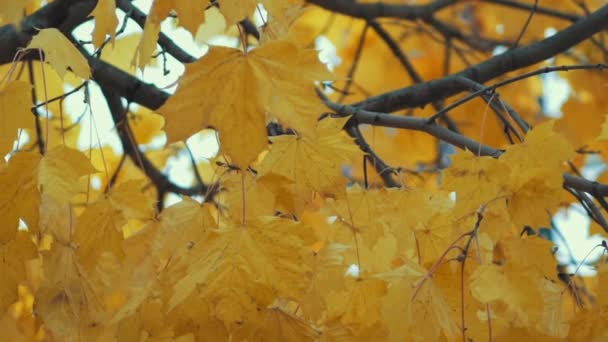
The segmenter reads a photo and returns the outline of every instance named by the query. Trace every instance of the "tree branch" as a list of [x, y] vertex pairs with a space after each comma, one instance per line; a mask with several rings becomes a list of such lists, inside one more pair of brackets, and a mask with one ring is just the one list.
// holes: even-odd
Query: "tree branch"
[[[428, 122], [425, 118], [421, 118], [402, 116], [385, 113], [373, 112], [360, 109], [352, 106], [336, 104], [330, 101], [325, 101], [326, 105], [341, 116], [352, 116], [347, 125], [360, 124], [369, 124], [379, 126], [408, 129], [425, 132], [433, 136], [450, 143], [455, 146], [462, 149], [467, 149], [477, 154], [484, 156], [490, 156], [496, 158], [500, 157], [504, 151], [487, 145], [482, 144], [474, 140], [433, 123]], [[608, 184], [603, 184], [580, 177], [564, 173], [564, 186], [591, 194], [596, 197], [600, 196], [604, 197], [608, 196]]]
[[594, 34], [608, 27], [608, 4], [554, 35], [538, 42], [516, 48], [505, 52], [455, 74], [427, 82], [388, 92], [365, 100], [353, 105], [367, 110], [385, 112], [390, 112], [407, 108], [420, 107], [432, 102], [454, 95], [465, 90], [465, 86], [458, 82], [457, 77], [464, 77], [479, 83], [483, 83], [506, 73], [535, 64], [565, 51], [575, 45], [589, 38]]
[[[158, 44], [168, 53], [180, 62], [185, 64], [192, 63], [198, 59], [188, 53], [175, 43], [172, 39], [162, 32], [159, 33]], [[117, 0], [117, 7], [121, 9], [127, 15], [132, 19], [143, 29], [147, 18], [147, 15], [135, 6], [134, 6], [130, 0]]]
[[197, 195], [205, 195], [205, 200], [211, 200], [217, 190], [217, 185], [207, 186], [201, 182], [193, 187], [184, 187], [177, 185], [169, 180], [167, 176], [160, 172], [156, 167], [144, 154], [140, 152], [136, 143], [132, 138], [133, 136], [126, 114], [126, 108], [122, 105], [120, 96], [114, 90], [101, 86], [102, 93], [106, 99], [109, 108], [118, 133], [119, 138], [124, 149], [124, 153], [129, 156], [136, 166], [140, 168], [155, 185], [159, 193], [173, 192], [179, 194], [190, 196]]
[[318, 6], [330, 11], [340, 13], [349, 16], [363, 19], [382, 18], [393, 18], [409, 20], [416, 20], [428, 17], [434, 13], [444, 8], [457, 2], [457, 0], [438, 0], [425, 5], [407, 5], [387, 4], [382, 2], [370, 3], [360, 3], [350, 0], [307, 0], [307, 2]]

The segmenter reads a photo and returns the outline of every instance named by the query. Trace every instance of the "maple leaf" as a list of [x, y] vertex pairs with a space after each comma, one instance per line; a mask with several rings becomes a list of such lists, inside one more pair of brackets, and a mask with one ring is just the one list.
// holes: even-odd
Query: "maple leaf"
[[73, 241], [78, 245], [78, 259], [85, 269], [90, 271], [94, 268], [101, 254], [107, 251], [112, 253], [121, 260], [125, 256], [122, 244], [123, 240], [123, 234], [121, 228], [125, 221], [119, 210], [115, 209], [109, 200], [101, 199], [102, 200], [88, 206], [78, 219], [76, 230], [73, 237]]
[[115, 209], [121, 211], [123, 215], [126, 219], [134, 219], [132, 218], [144, 219], [151, 218], [154, 210], [155, 199], [148, 195], [144, 194], [142, 190], [145, 186], [144, 180], [139, 179], [137, 180], [129, 180], [111, 189], [110, 195], [108, 197], [109, 201]]
[[601, 141], [606, 140], [608, 140], [608, 114], [604, 119], [604, 120], [602, 124], [600, 133], [596, 139], [597, 140]]
[[[136, 68], [132, 65], [131, 60], [136, 50], [138, 42], [142, 39], [141, 34], [134, 34], [116, 39], [113, 44], [105, 47], [101, 53], [101, 59], [112, 64], [118, 68], [135, 76]], [[137, 112], [138, 113], [142, 112], [146, 113], [146, 111], [140, 107]]]
[[227, 206], [232, 214], [231, 219], [235, 222], [239, 223], [243, 221], [243, 205], [246, 217], [253, 217], [271, 215], [275, 214], [275, 204], [276, 200], [274, 191], [264, 178], [255, 177], [249, 173], [244, 174], [245, 180], [241, 174], [233, 173], [223, 177], [221, 184], [228, 190], [220, 194], [218, 199]]
[[366, 277], [362, 279], [349, 279], [346, 286], [347, 288], [345, 292], [333, 292], [326, 295], [325, 299], [328, 310], [328, 318], [331, 319], [336, 316], [340, 316], [340, 322], [345, 326], [354, 331], [355, 335], [359, 335], [358, 330], [364, 330], [373, 326], [380, 320], [380, 311], [382, 299], [387, 294], [387, 283], [383, 280], [376, 278]]
[[566, 338], [569, 332], [570, 326], [569, 322], [572, 315], [568, 310], [564, 309], [568, 299], [567, 290], [564, 285], [549, 279], [544, 279], [543, 284], [543, 310], [540, 321], [539, 330], [549, 336], [560, 338]]
[[71, 42], [56, 28], [47, 28], [39, 31], [37, 35], [32, 39], [26, 49], [40, 49], [44, 52], [46, 61], [50, 63], [59, 75], [64, 78], [66, 71], [70, 70], [83, 79], [90, 79], [91, 73], [88, 63], [85, 58]]
[[19, 22], [23, 16], [25, 7], [27, 6], [27, 2], [15, 1], [4, 1], [0, 3], [0, 23], [4, 25], [6, 24], [15, 23]]
[[162, 213], [160, 224], [154, 242], [152, 254], [159, 264], [159, 267], [166, 267], [168, 263], [180, 262], [180, 258], [187, 257], [191, 253], [199, 250], [205, 243], [208, 238], [209, 230], [218, 228], [207, 207], [191, 199], [186, 198], [181, 202], [169, 207]]
[[272, 147], [261, 163], [259, 171], [262, 176], [269, 174], [277, 174], [283, 176], [293, 182], [294, 193], [300, 196], [296, 209], [301, 210], [302, 205], [310, 201], [310, 195], [312, 191], [323, 193], [343, 193], [346, 181], [343, 176], [340, 167], [342, 163], [348, 163], [352, 160], [362, 157], [362, 153], [350, 137], [345, 134], [341, 129], [348, 118], [326, 119], [319, 122], [314, 136], [284, 135], [272, 138]]
[[8, 164], [0, 166], [0, 182], [3, 186], [3, 191], [0, 192], [0, 243], [4, 243], [9, 241], [16, 235], [19, 224], [19, 219], [23, 217], [31, 232], [37, 232], [38, 228], [38, 216], [40, 204], [40, 196], [37, 186], [37, 171], [40, 158], [36, 153], [19, 152], [14, 155]]
[[406, 292], [402, 295], [407, 295], [412, 294], [410, 298], [404, 297], [401, 301], [401, 310], [410, 311], [414, 313], [410, 333], [425, 340], [437, 340], [442, 333], [448, 339], [452, 338], [457, 334], [457, 329], [452, 312], [440, 287], [437, 282], [429, 272], [424, 268], [410, 260], [405, 260], [403, 265], [391, 271], [376, 275], [381, 279], [397, 283], [404, 282], [413, 288], [412, 292]]
[[339, 222], [343, 223], [348, 231], [359, 235], [365, 245], [369, 247], [373, 246], [376, 242], [384, 233], [386, 215], [390, 212], [390, 202], [383, 201], [385, 195], [385, 191], [365, 190], [357, 185], [347, 188], [346, 197], [335, 201], [328, 200], [328, 211], [329, 215], [336, 215]]
[[162, 116], [151, 111], [144, 107], [141, 107], [134, 113], [129, 114], [129, 121], [134, 137], [138, 144], [145, 145], [151, 143], [153, 139], [162, 134], [162, 129], [165, 124], [165, 120]]
[[178, 15], [180, 25], [188, 29], [194, 36], [204, 19], [205, 3], [200, 0], [185, 1], [175, 0], [155, 0], [145, 23], [143, 33], [130, 65], [136, 65], [142, 70], [149, 62], [155, 49], [160, 31], [161, 22], [167, 17], [172, 9], [176, 11]]
[[13, 147], [13, 143], [17, 138], [18, 129], [33, 129], [33, 117], [30, 110], [31, 102], [31, 98], [27, 95], [31, 88], [27, 82], [19, 81], [14, 81], [7, 84], [0, 92], [0, 153], [5, 153], [10, 151]]
[[58, 201], [67, 202], [78, 192], [79, 188], [78, 179], [83, 176], [90, 174], [96, 171], [82, 152], [63, 146], [59, 146], [47, 152], [47, 153], [40, 161], [38, 173], [38, 182], [42, 193], [47, 193]]
[[549, 217], [540, 210], [531, 210], [541, 208], [551, 211], [558, 207], [560, 203], [559, 193], [562, 189], [563, 182], [560, 167], [562, 163], [574, 156], [574, 150], [568, 141], [561, 135], [555, 132], [553, 128], [555, 122], [549, 121], [536, 127], [527, 134], [525, 142], [521, 144], [510, 146], [499, 160], [509, 165], [512, 171], [509, 175], [509, 180], [503, 188], [512, 193], [509, 202], [509, 209], [515, 224], [521, 227], [525, 225], [542, 226], [548, 223]]
[[116, 2], [109, 0], [99, 0], [95, 8], [91, 14], [95, 19], [95, 28], [93, 32], [93, 43], [99, 47], [104, 42], [106, 35], [110, 35], [112, 44], [114, 44], [115, 38], [115, 31], [118, 24], [118, 20], [116, 14]]
[[481, 203], [487, 203], [496, 199], [503, 194], [504, 180], [508, 178], [510, 174], [510, 168], [508, 163], [501, 163], [501, 161], [490, 157], [476, 157], [471, 151], [462, 151], [453, 156], [452, 165], [444, 171], [443, 189], [456, 192], [456, 206], [454, 215], [458, 217], [477, 211]]
[[[158, 110], [168, 119], [166, 129], [169, 142], [184, 140], [198, 131], [209, 126], [216, 128], [219, 132], [223, 150], [230, 156], [235, 164], [243, 168], [256, 158], [267, 146], [266, 127], [267, 117], [275, 117], [288, 126], [296, 128], [303, 134], [312, 134], [318, 116], [325, 109], [314, 92], [313, 81], [332, 77], [319, 61], [315, 52], [301, 49], [294, 44], [287, 41], [272, 41], [246, 53], [236, 49], [221, 47], [211, 47], [209, 52], [198, 61], [187, 66], [185, 74], [180, 80], [177, 92]], [[218, 87], [208, 80], [223, 79], [223, 87]]]
[[278, 342], [287, 340], [292, 341], [313, 341], [318, 340], [322, 332], [318, 330], [313, 323], [305, 320], [292, 312], [286, 303], [277, 302], [266, 308], [256, 308], [260, 312], [250, 316], [250, 321], [237, 327], [231, 331], [231, 336], [238, 340], [257, 340], [274, 341]]
[[24, 232], [19, 232], [12, 240], [4, 244], [0, 244], [0, 271], [3, 275], [3, 280], [0, 286], [0, 308], [4, 310], [17, 299], [17, 285], [26, 280], [26, 271], [27, 263], [31, 260], [37, 258], [37, 254], [36, 247], [29, 238], [28, 234]]
[[[310, 235], [308, 227], [282, 219], [271, 217], [261, 217], [249, 221], [246, 227], [233, 226], [210, 232], [203, 246], [195, 250], [189, 256], [185, 256], [180, 263], [187, 265], [187, 272], [174, 284], [174, 293], [169, 302], [169, 307], [174, 307], [185, 299], [200, 283], [203, 287], [203, 291], [213, 298], [233, 300], [233, 295], [246, 294], [259, 303], [269, 305], [273, 294], [290, 298], [298, 298], [302, 296], [306, 279], [307, 266], [302, 264], [304, 243], [300, 236]], [[238, 287], [237, 294], [231, 293]], [[179, 270], [179, 263], [174, 267]], [[225, 289], [231, 289], [228, 293]]]

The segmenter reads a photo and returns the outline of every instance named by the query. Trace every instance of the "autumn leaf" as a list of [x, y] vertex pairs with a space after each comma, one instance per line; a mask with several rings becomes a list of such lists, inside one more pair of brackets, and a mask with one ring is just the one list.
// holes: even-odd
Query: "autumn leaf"
[[[258, 303], [269, 305], [273, 293], [295, 299], [301, 297], [304, 289], [307, 267], [302, 262], [304, 245], [301, 236], [310, 235], [309, 228], [304, 225], [273, 217], [262, 217], [249, 221], [247, 227], [233, 226], [211, 232], [205, 242], [192, 251], [190, 255], [184, 256], [180, 262], [187, 266], [187, 270], [174, 285], [173, 295], [169, 301], [169, 306], [174, 307], [185, 299], [199, 285], [212, 298], [231, 300], [235, 298], [225, 290], [236, 286], [241, 287], [235, 295], [245, 294]], [[174, 268], [179, 270], [179, 262]]]
[[111, 63], [122, 70], [134, 75], [137, 69], [131, 64], [131, 59], [134, 54], [137, 47], [137, 43], [141, 40], [141, 34], [133, 34], [128, 36], [115, 39], [114, 44], [105, 47], [101, 53], [101, 59], [110, 63]]
[[311, 191], [315, 191], [321, 193], [332, 192], [342, 193], [345, 188], [345, 181], [342, 176], [341, 163], [348, 164], [352, 159], [362, 158], [362, 153], [353, 141], [341, 129], [347, 119], [326, 119], [319, 122], [315, 132], [317, 136], [310, 136], [284, 135], [272, 138], [272, 145], [270, 151], [260, 164], [260, 175], [275, 174], [283, 176], [293, 182], [294, 193], [301, 194], [298, 209], [309, 200]]
[[54, 28], [47, 28], [41, 30], [31, 41], [26, 49], [39, 49], [43, 51], [46, 59], [54, 68], [61, 78], [64, 78], [66, 71], [70, 70], [78, 76], [84, 79], [90, 79], [91, 73], [88, 63], [84, 57], [72, 43], [58, 30]]
[[374, 326], [380, 319], [380, 311], [382, 299], [387, 294], [387, 285], [385, 281], [377, 278], [365, 278], [361, 279], [348, 279], [345, 292], [334, 292], [327, 294], [325, 298], [328, 309], [328, 315], [330, 319], [335, 316], [339, 316], [340, 322], [344, 325], [354, 330], [356, 335], [358, 330], [362, 330]]
[[0, 92], [0, 153], [5, 153], [10, 151], [13, 147], [13, 143], [18, 137], [18, 129], [32, 129], [34, 125], [33, 116], [30, 109], [31, 105], [31, 99], [28, 94], [31, 88], [28, 83], [21, 81], [14, 81], [9, 83]]
[[37, 253], [36, 248], [26, 232], [19, 232], [14, 239], [7, 243], [0, 244], [0, 270], [3, 275], [3, 280], [0, 286], [0, 308], [5, 309], [17, 299], [17, 288], [19, 284], [25, 282], [26, 278], [26, 270], [27, 262], [37, 257]]
[[110, 35], [111, 41], [114, 45], [115, 37], [115, 31], [118, 24], [118, 20], [116, 14], [116, 2], [108, 0], [100, 0], [91, 14], [95, 19], [95, 28], [93, 32], [93, 43], [99, 47], [104, 42], [106, 35]]
[[0, 24], [14, 23], [19, 22], [23, 16], [24, 10], [27, 4], [25, 1], [3, 1], [0, 5]]
[[151, 218], [154, 211], [154, 207], [155, 199], [148, 195], [144, 194], [142, 190], [145, 187], [144, 180], [129, 180], [111, 189], [108, 199], [115, 209], [121, 211], [126, 219], [134, 219], [132, 218], [142, 219]]
[[510, 176], [510, 165], [490, 157], [476, 157], [471, 151], [463, 151], [457, 153], [453, 158], [452, 165], [444, 171], [443, 189], [450, 191], [455, 191], [456, 201], [456, 217], [476, 212], [481, 204], [489, 202], [496, 199], [503, 194], [504, 181]]
[[47, 193], [55, 199], [62, 202], [68, 202], [79, 190], [78, 178], [92, 173], [96, 171], [82, 152], [63, 146], [59, 146], [47, 152], [40, 162], [38, 174], [38, 182], [42, 193]]
[[110, 252], [121, 261], [124, 256], [124, 252], [122, 244], [123, 240], [123, 233], [121, 228], [126, 221], [118, 209], [115, 209], [111, 202], [105, 199], [101, 200], [88, 206], [86, 210], [80, 215], [77, 222], [73, 240], [78, 246], [77, 256], [84, 268], [90, 271], [95, 267], [99, 259], [104, 252]]
[[19, 152], [15, 154], [7, 165], [0, 166], [0, 184], [3, 184], [3, 191], [0, 192], [0, 243], [5, 243], [13, 239], [19, 226], [19, 219], [22, 218], [29, 227], [30, 231], [35, 232], [38, 230], [38, 218], [40, 203], [40, 195], [38, 191], [37, 180], [37, 171], [40, 158], [36, 153]]
[[[312, 134], [317, 117], [324, 109], [314, 90], [313, 81], [331, 77], [318, 60], [314, 52], [301, 49], [287, 41], [273, 41], [246, 53], [236, 49], [221, 47], [212, 47], [209, 52], [198, 61], [187, 66], [186, 74], [180, 80], [177, 92], [159, 110], [167, 119], [166, 131], [170, 142], [184, 140], [198, 131], [209, 126], [216, 128], [220, 133], [220, 140], [224, 150], [232, 159], [234, 164], [244, 167], [256, 158], [260, 152], [267, 148], [266, 125], [268, 118], [274, 117], [284, 124], [299, 130], [304, 134]], [[219, 78], [224, 79], [222, 87], [214, 87], [209, 80]]]
[[187, 1], [171, 0], [155, 0], [145, 23], [143, 34], [137, 48], [130, 65], [135, 65], [142, 69], [149, 63], [153, 53], [156, 48], [156, 42], [159, 36], [161, 23], [169, 14], [173, 9], [178, 14], [179, 24], [189, 30], [194, 36], [204, 19], [205, 3], [200, 0]]
[[503, 188], [511, 193], [511, 198], [509, 204], [509, 210], [515, 223], [520, 227], [528, 224], [534, 226], [542, 226], [548, 224], [549, 216], [535, 209], [533, 214], [531, 208], [542, 208], [551, 212], [560, 204], [559, 193], [563, 186], [561, 164], [575, 155], [572, 147], [565, 137], [553, 131], [554, 121], [549, 121], [536, 127], [528, 133], [524, 143], [512, 146], [500, 157], [500, 161], [509, 165], [512, 171], [509, 176], [509, 180]]
[[600, 141], [607, 140], [608, 140], [608, 115], [606, 115], [602, 124], [600, 133], [598, 137], [596, 139]]

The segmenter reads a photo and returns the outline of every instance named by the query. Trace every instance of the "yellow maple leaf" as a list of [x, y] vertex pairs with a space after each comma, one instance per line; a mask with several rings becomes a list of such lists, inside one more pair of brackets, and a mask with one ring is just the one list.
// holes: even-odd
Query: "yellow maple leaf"
[[160, 115], [155, 113], [144, 107], [140, 107], [133, 113], [129, 113], [128, 117], [130, 126], [135, 140], [138, 144], [143, 145], [151, 143], [154, 138], [162, 134], [162, 129], [165, 123], [164, 118]]
[[263, 4], [269, 15], [269, 21], [284, 19], [284, 15], [288, 8], [303, 2], [300, 0], [264, 0], [260, 1], [256, 0], [224, 0], [220, 2], [220, 10], [225, 17], [228, 26], [232, 25], [252, 15], [255, 11], [259, 10], [257, 6], [260, 2]]
[[19, 152], [12, 156], [12, 157], [7, 165], [0, 166], [0, 183], [4, 187], [0, 193], [0, 243], [6, 243], [16, 235], [19, 224], [19, 218], [23, 218], [31, 232], [38, 232], [38, 215], [40, 211], [40, 195], [37, 188], [37, 171], [40, 158], [37, 152]]
[[400, 306], [400, 310], [407, 313], [410, 309], [414, 314], [410, 323], [411, 327], [410, 333], [422, 340], [436, 341], [443, 333], [448, 340], [453, 339], [457, 333], [457, 328], [453, 313], [442, 290], [437, 282], [429, 272], [425, 268], [410, 260], [405, 260], [403, 265], [391, 271], [377, 275], [380, 279], [389, 280], [398, 285], [401, 281], [406, 283], [397, 286], [411, 286], [413, 291], [402, 295], [412, 295], [408, 298], [402, 298], [410, 301], [409, 303], [404, 302], [394, 304]]
[[247, 316], [248, 320], [244, 322], [246, 324], [236, 324], [231, 327], [231, 336], [234, 340], [251, 341], [271, 341], [275, 342], [284, 341], [293, 341], [302, 342], [319, 340], [321, 333], [312, 322], [306, 320], [293, 313], [293, 310], [283, 303], [277, 301], [267, 308], [257, 307], [253, 308], [258, 312], [252, 312]]
[[195, 40], [199, 43], [203, 44], [213, 37], [224, 33], [226, 29], [226, 20], [217, 7], [209, 7], [205, 12], [205, 17], [204, 24], [200, 26], [195, 36]]
[[95, 17], [95, 28], [93, 32], [93, 44], [98, 47], [104, 42], [106, 35], [110, 35], [112, 43], [114, 43], [115, 35], [115, 31], [118, 24], [118, 20], [116, 14], [116, 1], [110, 0], [99, 0], [91, 15]]
[[0, 92], [0, 154], [2, 155], [11, 150], [14, 142], [18, 137], [18, 129], [33, 129], [34, 117], [30, 109], [31, 105], [31, 100], [30, 91], [31, 87], [27, 82], [21, 81], [14, 81], [7, 84]]
[[25, 8], [31, 0], [27, 1], [4, 1], [0, 2], [0, 24], [4, 25], [19, 22], [23, 17]]
[[78, 76], [84, 79], [89, 79], [91, 75], [90, 68], [86, 59], [70, 41], [57, 28], [47, 28], [39, 31], [37, 35], [28, 44], [27, 49], [40, 49], [44, 52], [46, 61], [50, 63], [59, 75], [64, 78], [66, 71], [70, 70]]
[[503, 184], [510, 174], [510, 168], [508, 164], [490, 157], [477, 157], [470, 151], [462, 151], [452, 157], [452, 165], [444, 171], [443, 189], [456, 192], [456, 201], [455, 216], [458, 217], [467, 214], [474, 213], [483, 204], [495, 199], [503, 193], [502, 189]]
[[28, 233], [24, 232], [19, 232], [13, 240], [5, 244], [0, 244], [0, 271], [3, 275], [3, 279], [0, 283], [0, 309], [4, 311], [8, 305], [12, 304], [17, 298], [17, 285], [26, 280], [26, 262], [37, 257], [36, 247], [32, 242]]
[[[233, 226], [211, 232], [205, 242], [167, 271], [179, 270], [185, 267], [186, 272], [174, 278], [173, 294], [169, 301], [169, 307], [174, 307], [190, 295], [200, 283], [202, 290], [210, 298], [214, 298], [218, 301], [227, 300], [231, 302], [243, 294], [262, 305], [269, 305], [273, 300], [274, 295], [297, 299], [302, 296], [306, 282], [308, 267], [302, 263], [304, 246], [302, 236], [312, 236], [312, 230], [308, 227], [296, 222], [275, 217], [261, 217], [249, 221], [247, 227]], [[242, 311], [232, 308], [238, 312], [233, 312], [228, 316], [241, 315]]]
[[[187, 66], [185, 74], [180, 80], [178, 90], [159, 110], [167, 119], [166, 129], [169, 142], [183, 140], [209, 125], [219, 130], [223, 150], [231, 157], [235, 164], [243, 168], [256, 158], [267, 147], [266, 126], [267, 116], [277, 118], [283, 123], [306, 135], [312, 132], [318, 116], [324, 109], [314, 90], [313, 81], [332, 77], [318, 60], [316, 52], [309, 50], [303, 50], [288, 41], [273, 41], [246, 53], [236, 49], [221, 47], [211, 47], [210, 51], [198, 61]], [[223, 79], [221, 88], [209, 80]]]
[[78, 218], [75, 232], [73, 238], [74, 242], [78, 245], [77, 253], [79, 262], [88, 270], [93, 270], [97, 263], [100, 256], [105, 252], [110, 252], [120, 260], [124, 257], [125, 253], [122, 246], [123, 238], [123, 234], [121, 228], [126, 221], [119, 210], [115, 209], [111, 202], [106, 199], [102, 199], [87, 206], [85, 210]]
[[600, 307], [608, 307], [608, 264], [602, 264], [597, 267], [598, 275], [598, 285], [596, 293], [599, 303], [598, 303]]
[[244, 181], [241, 174], [233, 173], [226, 176], [222, 177], [221, 185], [227, 190], [220, 193], [218, 199], [228, 207], [232, 219], [237, 223], [243, 222], [243, 207], [244, 205], [246, 217], [250, 218], [260, 216], [275, 214], [275, 196], [273, 192], [264, 182], [264, 179], [256, 177], [247, 172]]
[[528, 132], [524, 142], [520, 144], [510, 146], [505, 153], [501, 155], [500, 160], [510, 165], [514, 173], [520, 172], [526, 169], [539, 168], [552, 168], [557, 169], [565, 161], [572, 158], [575, 154], [573, 147], [564, 136], [556, 132], [554, 128], [555, 121], [551, 120], [537, 126]]
[[574, 150], [566, 138], [554, 131], [554, 121], [549, 121], [536, 127], [528, 133], [523, 143], [511, 146], [507, 150], [500, 158], [500, 161], [509, 165], [512, 171], [509, 175], [509, 180], [502, 185], [505, 191], [510, 193], [509, 208], [513, 221], [519, 228], [527, 224], [535, 226], [547, 225], [550, 218], [544, 210], [552, 211], [556, 209], [561, 201], [559, 195], [563, 185], [561, 164], [575, 155]]
[[141, 219], [147, 219], [151, 218], [154, 211], [154, 206], [157, 199], [145, 193], [141, 190], [145, 187], [146, 183], [143, 179], [132, 179], [112, 188], [109, 194], [108, 198], [114, 208], [121, 211], [126, 219], [130, 219], [134, 218]]
[[366, 190], [355, 184], [347, 189], [345, 198], [337, 200], [328, 199], [326, 210], [330, 216], [337, 215], [337, 223], [344, 225], [348, 231], [349, 243], [352, 238], [352, 234], [358, 234], [363, 243], [371, 248], [384, 233], [385, 218], [390, 212], [391, 201], [384, 201], [386, 194], [386, 190]]
[[40, 162], [38, 173], [38, 182], [41, 189], [41, 193], [47, 193], [58, 201], [65, 202], [69, 202], [79, 189], [78, 179], [82, 176], [90, 174], [96, 171], [91, 164], [88, 158], [80, 151], [63, 146], [59, 146], [46, 153]]
[[130, 74], [135, 76], [136, 69], [131, 62], [131, 59], [137, 49], [138, 43], [142, 38], [142, 34], [130, 34], [132, 35], [124, 36], [114, 41], [114, 44], [103, 48], [101, 55], [101, 59]]
[[504, 269], [499, 266], [491, 264], [481, 265], [475, 269], [474, 273], [471, 275], [469, 288], [474, 298], [485, 304], [500, 300], [504, 301], [509, 307], [521, 313], [524, 306], [525, 299], [514, 285], [509, 280], [508, 276], [504, 274]]
[[301, 210], [303, 204], [310, 200], [311, 191], [334, 193], [344, 193], [346, 180], [342, 173], [341, 166], [348, 163], [353, 159], [362, 157], [362, 153], [352, 139], [345, 134], [341, 129], [347, 118], [339, 119], [323, 119], [318, 124], [315, 136], [284, 135], [272, 138], [272, 146], [269, 153], [265, 157], [260, 165], [260, 174], [264, 175], [274, 173], [285, 177], [293, 182], [294, 192], [299, 197], [297, 209]]
[[160, 267], [164, 267], [170, 261], [173, 263], [178, 261], [183, 257], [204, 247], [204, 243], [208, 237], [209, 230], [216, 228], [216, 225], [207, 207], [191, 199], [187, 198], [182, 201], [165, 209], [161, 215], [160, 226], [153, 245], [153, 255]]
[[325, 299], [328, 310], [328, 318], [340, 317], [340, 322], [351, 329], [357, 334], [357, 331], [373, 326], [381, 319], [381, 306], [382, 300], [387, 292], [387, 283], [381, 279], [370, 277], [366, 277], [361, 279], [356, 279], [350, 278], [346, 283], [346, 291], [340, 292], [333, 292], [326, 295]]
[[547, 279], [543, 279], [543, 311], [541, 316], [540, 323], [537, 329], [547, 335], [563, 339], [567, 337], [570, 328], [569, 321], [571, 319], [573, 312], [567, 309], [564, 304], [568, 302], [569, 296], [569, 291], [563, 283]]
[[596, 139], [596, 140], [601, 141], [608, 140], [608, 115], [606, 115], [602, 124], [600, 133]]
[[200, 25], [204, 21], [205, 2], [200, 0], [183, 1], [181, 0], [155, 0], [147, 17], [144, 27], [142, 36], [130, 65], [136, 65], [142, 70], [149, 62], [155, 49], [159, 35], [162, 21], [168, 16], [172, 9], [176, 11], [179, 19], [179, 23], [191, 32], [194, 37]]

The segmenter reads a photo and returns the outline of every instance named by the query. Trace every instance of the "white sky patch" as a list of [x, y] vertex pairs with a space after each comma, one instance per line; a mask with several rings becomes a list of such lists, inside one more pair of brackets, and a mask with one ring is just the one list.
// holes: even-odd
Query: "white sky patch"
[[253, 23], [258, 27], [259, 27], [265, 24], [268, 20], [268, 13], [263, 4], [262, 5], [261, 3], [257, 5], [257, 8], [253, 15]]
[[502, 45], [499, 45], [495, 47], [492, 53], [493, 56], [495, 56], [503, 53], [507, 51], [508, 50], [507, 47], [506, 47]]
[[497, 27], [495, 28], [497, 33], [503, 35], [505, 30], [505, 28], [503, 24], [499, 24], [495, 26]]
[[94, 190], [100, 190], [101, 188], [102, 182], [99, 176], [92, 176], [90, 182], [91, 185]]
[[562, 118], [562, 113], [561, 108], [568, 99], [571, 89], [567, 81], [556, 72], [541, 75], [543, 90], [543, 110], [546, 116], [552, 118]]
[[315, 47], [319, 53], [319, 57], [320, 61], [328, 66], [329, 70], [333, 70], [334, 68], [342, 63], [341, 59], [338, 55], [335, 45], [325, 36], [321, 35], [315, 39]]
[[[590, 236], [589, 231], [590, 219], [580, 204], [573, 204], [568, 209], [559, 211], [554, 217], [555, 224], [563, 236], [566, 242], [562, 241], [558, 236], [554, 241], [558, 249], [557, 257], [559, 261], [565, 264], [570, 264], [569, 271], [573, 272], [578, 265], [571, 265], [572, 260], [580, 265], [584, 261], [590, 263], [597, 260], [603, 254], [603, 248], [596, 248], [601, 244], [603, 237], [599, 235]], [[594, 273], [593, 268], [585, 265], [581, 265], [577, 274], [584, 275], [590, 275]]]
[[[562, 116], [561, 107], [568, 99], [571, 93], [571, 89], [568, 82], [558, 74], [560, 72], [554, 72], [541, 75], [543, 90], [543, 110], [546, 116], [552, 118], [561, 118]], [[546, 28], [544, 36], [547, 38], [557, 33], [556, 28]], [[553, 61], [554, 57], [548, 60]]]
[[355, 264], [351, 264], [348, 268], [345, 273], [345, 275], [350, 276], [356, 278], [358, 278], [360, 274], [360, 271], [359, 266]]

